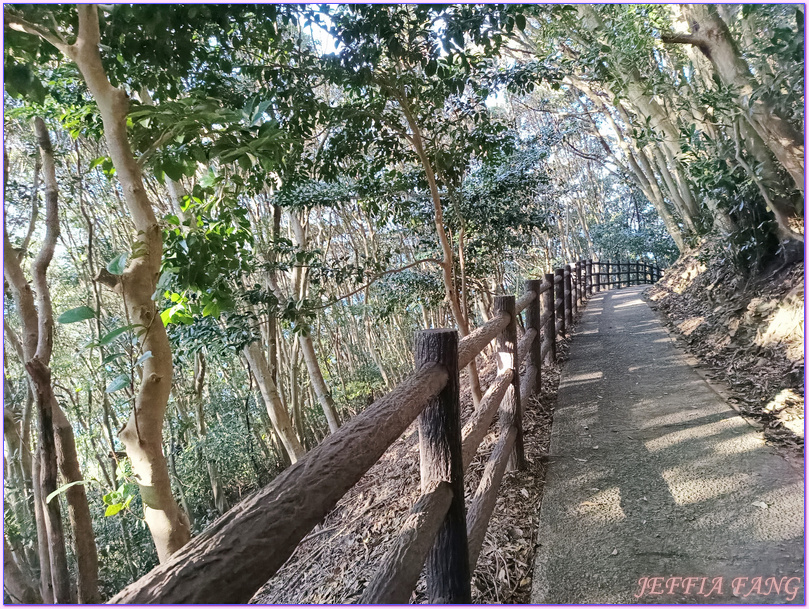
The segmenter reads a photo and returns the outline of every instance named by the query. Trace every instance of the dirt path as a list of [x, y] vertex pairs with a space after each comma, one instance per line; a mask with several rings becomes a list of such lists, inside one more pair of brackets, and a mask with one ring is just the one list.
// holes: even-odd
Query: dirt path
[[548, 470], [538, 534], [531, 603], [803, 603], [804, 486], [802, 472], [789, 465], [757, 432], [696, 374], [641, 296], [644, 286], [604, 292], [591, 298], [573, 339], [569, 361], [563, 370], [552, 434]]

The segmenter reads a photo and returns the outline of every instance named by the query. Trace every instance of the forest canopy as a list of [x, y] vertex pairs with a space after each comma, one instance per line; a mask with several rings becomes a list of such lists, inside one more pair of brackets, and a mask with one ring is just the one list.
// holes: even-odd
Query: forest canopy
[[[247, 494], [263, 486], [401, 380], [412, 368], [412, 338], [417, 329], [453, 327], [464, 337], [491, 317], [494, 295], [518, 293], [522, 282], [579, 259], [634, 261], [666, 266], [688, 251], [706, 246], [747, 276], [803, 247], [804, 18], [802, 5], [204, 5], [4, 5], [4, 281], [5, 595], [12, 602], [100, 602], [171, 556]], [[474, 361], [468, 371], [475, 403], [482, 397]]]

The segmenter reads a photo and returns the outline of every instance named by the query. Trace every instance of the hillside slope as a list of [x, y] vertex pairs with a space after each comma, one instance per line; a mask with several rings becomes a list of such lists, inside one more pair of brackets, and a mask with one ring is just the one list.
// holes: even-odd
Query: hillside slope
[[736, 273], [730, 263], [699, 249], [680, 259], [665, 271], [664, 278], [649, 290], [648, 299], [651, 306], [663, 315], [669, 328], [686, 348], [710, 369], [709, 378], [724, 381], [730, 387], [730, 400], [744, 415], [763, 423], [768, 441], [792, 446], [802, 452], [804, 431], [804, 265], [800, 262], [765, 272], [759, 278], [746, 278]]

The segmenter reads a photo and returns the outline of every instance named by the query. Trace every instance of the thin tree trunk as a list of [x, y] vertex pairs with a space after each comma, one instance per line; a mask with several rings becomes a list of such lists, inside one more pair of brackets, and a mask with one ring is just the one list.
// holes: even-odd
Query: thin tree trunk
[[340, 421], [334, 402], [323, 377], [321, 369], [317, 359], [312, 339], [309, 334], [303, 335], [302, 333], [299, 337], [299, 342], [304, 360], [306, 364], [311, 384], [318, 401], [322, 408], [328, 424], [331, 433], [336, 432], [340, 426]]
[[37, 535], [37, 544], [40, 567], [40, 595], [45, 604], [54, 604], [53, 586], [51, 574], [51, 567], [50, 548], [43, 506], [44, 502], [41, 487], [40, 451], [36, 451], [33, 460], [33, 485], [34, 505]]
[[263, 349], [258, 341], [255, 341], [244, 347], [243, 353], [250, 369], [264, 399], [268, 415], [276, 432], [281, 440], [292, 462], [297, 462], [306, 453], [296, 435], [288, 413], [284, 407], [270, 371]]
[[40, 497], [49, 548], [51, 577], [53, 585], [54, 602], [61, 604], [71, 602], [70, 581], [59, 497], [55, 497], [49, 502], [45, 501], [49, 495], [57, 490], [57, 460], [54, 434], [53, 413], [56, 400], [51, 385], [51, 377], [50, 368], [36, 355], [26, 363], [26, 369], [36, 388], [35, 392], [39, 415], [40, 461]]
[[[78, 580], [77, 591], [79, 604], [89, 604], [101, 602], [98, 586], [98, 558], [91, 516], [84, 484], [78, 484], [69, 488], [65, 493], [68, 505], [68, 511], [73, 533], [78, 571]], [[83, 480], [72, 427], [59, 405], [54, 400], [53, 423], [55, 432], [56, 448], [60, 469], [65, 483], [75, 482]]]
[[43, 602], [36, 588], [35, 582], [24, 575], [23, 571], [14, 559], [11, 548], [6, 538], [4, 536], [4, 572], [3, 583], [4, 587], [14, 603], [19, 604], [38, 604]]

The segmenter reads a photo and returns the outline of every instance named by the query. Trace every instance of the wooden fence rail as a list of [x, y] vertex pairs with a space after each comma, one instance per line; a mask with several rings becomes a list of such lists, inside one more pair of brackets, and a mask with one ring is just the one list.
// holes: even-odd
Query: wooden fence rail
[[[577, 313], [593, 291], [632, 284], [631, 267], [634, 263], [634, 284], [654, 282], [661, 278], [661, 269], [644, 263], [579, 261], [545, 275], [544, 280], [526, 280], [523, 296], [497, 296], [493, 318], [459, 341], [456, 330], [439, 329], [418, 331], [415, 340], [416, 369], [395, 388], [340, 428], [265, 487], [235, 506], [168, 560], [111, 598], [111, 603], [246, 603], [283, 565], [301, 541], [380, 458], [413, 421], [418, 419], [421, 463], [421, 491], [392, 546], [365, 590], [360, 603], [407, 603], [424, 566], [429, 603], [471, 603], [471, 581], [505, 471], [524, 467], [522, 415], [530, 397], [541, 388], [541, 364], [557, 361], [557, 342], [569, 334]], [[461, 426], [459, 373], [494, 339], [497, 374], [472, 416]], [[498, 414], [498, 438], [468, 507], [464, 499], [464, 474]], [[518, 338], [517, 317], [525, 310], [525, 332]]]

